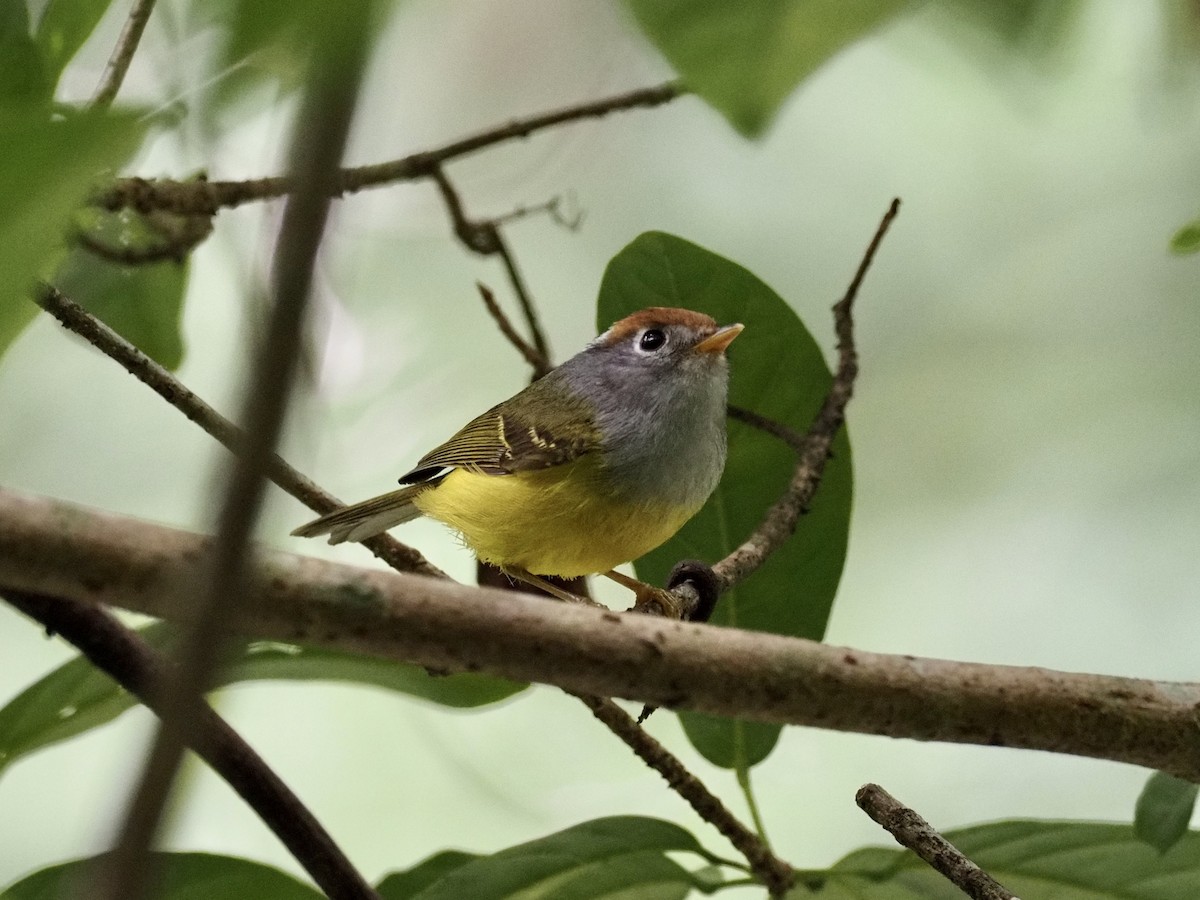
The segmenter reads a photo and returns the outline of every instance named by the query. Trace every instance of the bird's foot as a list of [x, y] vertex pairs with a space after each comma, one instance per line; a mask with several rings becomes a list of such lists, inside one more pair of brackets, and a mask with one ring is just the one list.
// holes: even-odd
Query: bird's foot
[[640, 613], [661, 616], [678, 620], [684, 618], [685, 609], [683, 600], [671, 591], [650, 585], [616, 571], [609, 571], [604, 575], [635, 592], [636, 600], [632, 610]]

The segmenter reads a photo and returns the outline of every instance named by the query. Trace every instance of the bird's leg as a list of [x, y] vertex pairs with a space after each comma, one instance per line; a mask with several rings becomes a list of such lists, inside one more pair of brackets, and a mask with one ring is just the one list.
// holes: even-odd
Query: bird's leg
[[671, 591], [648, 584], [611, 569], [603, 575], [634, 591], [636, 598], [634, 610], [659, 615], [678, 620], [684, 617], [684, 609], [681, 599]]
[[570, 603], [597, 606], [602, 606], [589, 598], [577, 595], [563, 589], [543, 578], [518, 567], [506, 567], [500, 568], [504, 573], [512, 578], [538, 588], [558, 599]]

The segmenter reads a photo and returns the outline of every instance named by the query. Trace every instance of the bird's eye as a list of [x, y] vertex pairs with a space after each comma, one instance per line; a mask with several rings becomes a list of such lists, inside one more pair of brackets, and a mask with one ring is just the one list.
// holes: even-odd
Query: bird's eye
[[647, 329], [641, 336], [639, 343], [639, 348], [644, 351], [649, 352], [653, 352], [666, 344], [667, 338], [664, 332], [660, 329]]

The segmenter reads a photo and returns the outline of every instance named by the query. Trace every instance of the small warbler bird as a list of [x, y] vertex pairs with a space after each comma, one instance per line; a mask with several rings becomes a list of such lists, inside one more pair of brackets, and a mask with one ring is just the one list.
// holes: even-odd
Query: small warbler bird
[[680, 308], [647, 308], [620, 320], [580, 352], [531, 385], [469, 422], [446, 442], [426, 454], [400, 481], [403, 488], [332, 512], [294, 530], [294, 536], [330, 535], [330, 543], [363, 540], [425, 514], [450, 526], [480, 559], [563, 599], [580, 600], [537, 576], [579, 577], [600, 572], [637, 591], [639, 604], [666, 593], [611, 570], [665, 543], [699, 510], [718, 484], [726, 460], [726, 407], [728, 372], [725, 350], [743, 329], [741, 323], [721, 327], [709, 316]]

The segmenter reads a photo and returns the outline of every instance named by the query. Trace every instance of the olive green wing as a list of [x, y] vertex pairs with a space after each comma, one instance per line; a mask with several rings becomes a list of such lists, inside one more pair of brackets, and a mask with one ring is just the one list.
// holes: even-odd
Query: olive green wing
[[399, 480], [403, 485], [427, 480], [448, 468], [461, 467], [491, 475], [504, 475], [562, 465], [599, 448], [599, 436], [589, 404], [564, 390], [562, 384], [552, 374], [533, 384], [515, 396], [475, 418], [444, 443], [425, 455], [412, 470]]

